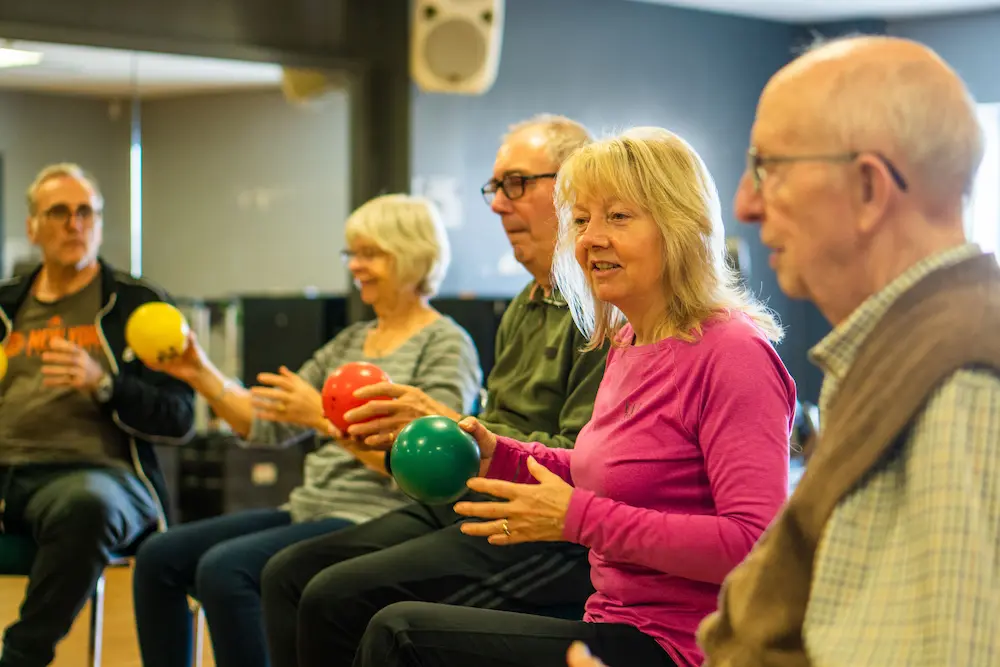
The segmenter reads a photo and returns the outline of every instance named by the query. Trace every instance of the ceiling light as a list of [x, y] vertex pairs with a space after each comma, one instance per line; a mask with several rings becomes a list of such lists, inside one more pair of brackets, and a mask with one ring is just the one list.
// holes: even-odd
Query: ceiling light
[[35, 65], [42, 61], [43, 53], [7, 48], [0, 48], [0, 68], [5, 68]]

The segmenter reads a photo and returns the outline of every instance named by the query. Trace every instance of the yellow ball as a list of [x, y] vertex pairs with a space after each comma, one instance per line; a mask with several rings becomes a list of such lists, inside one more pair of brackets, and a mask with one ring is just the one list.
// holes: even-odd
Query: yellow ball
[[151, 302], [142, 305], [133, 312], [126, 323], [125, 336], [127, 344], [139, 359], [148, 365], [165, 363], [179, 357], [185, 352], [190, 328], [185, 317], [176, 307], [164, 302]]
[[4, 378], [8, 369], [8, 359], [4, 348], [0, 345], [0, 381]]

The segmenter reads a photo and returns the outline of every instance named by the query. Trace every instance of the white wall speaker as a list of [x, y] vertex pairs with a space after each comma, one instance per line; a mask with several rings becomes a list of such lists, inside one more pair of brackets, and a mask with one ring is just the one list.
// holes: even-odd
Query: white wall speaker
[[414, 12], [411, 28], [411, 76], [420, 89], [426, 92], [477, 95], [486, 93], [496, 80], [500, 59], [503, 25], [504, 0], [413, 0]]

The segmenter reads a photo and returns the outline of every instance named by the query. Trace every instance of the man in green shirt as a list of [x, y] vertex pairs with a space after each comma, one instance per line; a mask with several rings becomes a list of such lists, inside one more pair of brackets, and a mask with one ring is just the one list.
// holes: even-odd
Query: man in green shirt
[[[583, 605], [593, 590], [586, 548], [566, 543], [529, 543], [500, 548], [460, 532], [461, 517], [449, 505], [431, 506], [415, 503], [366, 524], [298, 544], [273, 556], [264, 572], [262, 590], [269, 649], [275, 667], [348, 667], [370, 619], [385, 606], [402, 601], [432, 602], [581, 618]], [[589, 421], [606, 360], [607, 348], [581, 353], [586, 341], [576, 328], [566, 303], [552, 286], [550, 275], [557, 233], [553, 191], [557, 169], [573, 150], [591, 140], [585, 128], [564, 117], [540, 116], [512, 127], [497, 154], [493, 176], [481, 190], [493, 211], [499, 215], [516, 258], [535, 278], [509, 305], [496, 336], [496, 364], [487, 379], [487, 401], [478, 419], [496, 434], [558, 447], [572, 447], [580, 430]], [[388, 448], [399, 429], [420, 415], [443, 414], [458, 420], [462, 417], [410, 386], [382, 385], [372, 388], [373, 396], [390, 396], [391, 400], [374, 400], [349, 416], [353, 421], [373, 420], [352, 426], [349, 434], [366, 438], [367, 445]]]

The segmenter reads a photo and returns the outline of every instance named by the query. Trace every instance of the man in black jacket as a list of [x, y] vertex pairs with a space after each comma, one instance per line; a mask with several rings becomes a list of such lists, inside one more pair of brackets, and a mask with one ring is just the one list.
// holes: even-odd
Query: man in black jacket
[[0, 384], [0, 532], [32, 536], [39, 545], [19, 619], [5, 631], [0, 667], [41, 667], [52, 662], [56, 643], [68, 632], [74, 619], [90, 595], [110, 556], [166, 522], [166, 491], [152, 443], [185, 443], [194, 431], [193, 393], [186, 384], [152, 371], [126, 353], [124, 331], [129, 315], [143, 303], [169, 300], [163, 291], [111, 268], [98, 258], [102, 237], [102, 197], [94, 181], [75, 165], [63, 164], [43, 169], [28, 191], [27, 237], [41, 250], [42, 263], [33, 273], [0, 284], [0, 329], [9, 367]]

